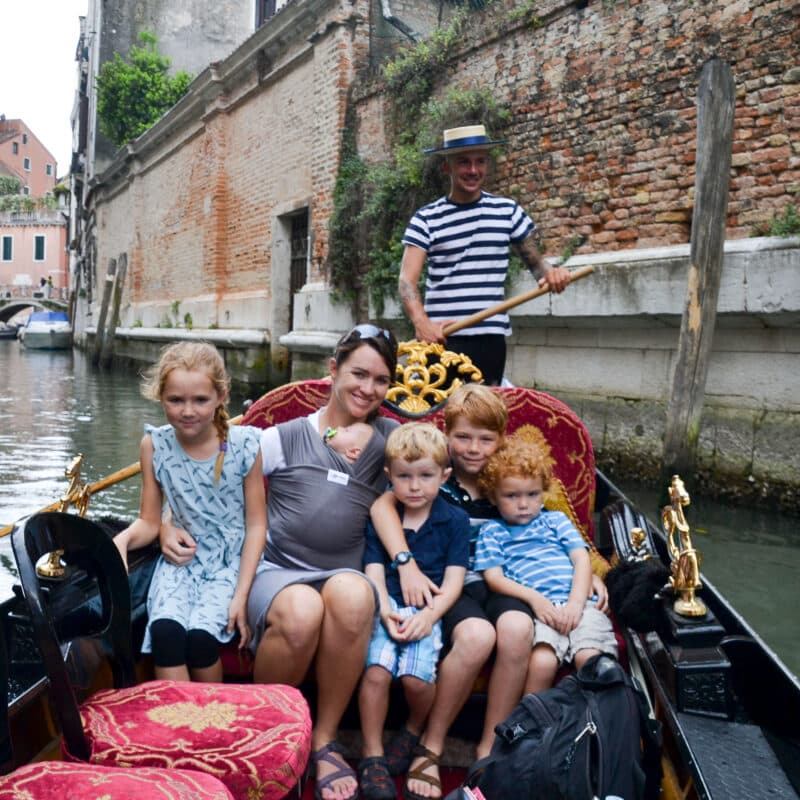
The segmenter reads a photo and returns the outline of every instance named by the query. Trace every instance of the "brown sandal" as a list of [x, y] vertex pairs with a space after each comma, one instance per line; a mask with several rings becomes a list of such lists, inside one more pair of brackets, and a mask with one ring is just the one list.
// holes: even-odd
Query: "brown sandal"
[[[441, 759], [441, 754], [436, 754], [420, 743], [414, 749], [413, 754], [415, 758], [420, 757], [424, 758], [423, 762], [415, 769], [408, 772], [406, 777], [406, 781], [403, 786], [403, 797], [407, 800], [442, 800], [442, 786], [441, 779], [427, 774], [425, 770], [433, 766], [439, 768]], [[426, 797], [408, 789], [407, 783], [408, 779], [420, 780], [439, 790], [440, 794], [438, 798]]]

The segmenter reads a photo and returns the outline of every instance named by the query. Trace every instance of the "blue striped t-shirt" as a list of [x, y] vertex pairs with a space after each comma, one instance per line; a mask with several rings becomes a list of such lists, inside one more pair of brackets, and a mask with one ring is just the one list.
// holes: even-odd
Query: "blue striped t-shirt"
[[493, 567], [502, 567], [504, 575], [515, 582], [536, 590], [554, 603], [563, 603], [568, 600], [573, 578], [574, 568], [568, 553], [574, 548], [589, 548], [564, 512], [544, 510], [526, 526], [510, 526], [502, 520], [489, 520], [482, 526], [476, 547], [475, 569], [481, 572]]
[[[524, 210], [512, 199], [483, 192], [478, 200], [468, 204], [457, 204], [444, 197], [418, 210], [411, 220], [403, 237], [403, 244], [418, 247], [427, 253], [427, 277], [424, 303], [425, 311], [432, 320], [462, 319], [504, 301], [504, 286], [508, 268], [510, 243], [520, 243], [535, 229], [534, 223]], [[511, 330], [507, 313], [492, 316], [471, 327], [459, 331], [459, 335], [496, 334], [509, 335]]]

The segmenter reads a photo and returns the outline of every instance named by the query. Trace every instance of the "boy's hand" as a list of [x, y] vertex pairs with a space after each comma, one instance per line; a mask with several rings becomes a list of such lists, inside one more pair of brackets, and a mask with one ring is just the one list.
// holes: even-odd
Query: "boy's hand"
[[431, 634], [434, 620], [429, 609], [425, 608], [410, 617], [403, 619], [399, 627], [400, 629], [401, 641], [408, 642], [417, 641]]
[[417, 564], [415, 559], [411, 559], [405, 564], [399, 565], [397, 569], [402, 591], [404, 605], [419, 608], [425, 607], [432, 608], [434, 595], [441, 593], [440, 587], [423, 574]]
[[610, 614], [610, 609], [608, 603], [608, 593], [606, 585], [602, 578], [594, 574], [592, 574], [591, 590], [597, 597], [596, 603], [598, 610], [608, 615]]
[[557, 628], [562, 635], [567, 635], [573, 631], [579, 623], [583, 612], [584, 604], [576, 600], [569, 600], [564, 606], [559, 609], [560, 613], [560, 627]]
[[558, 625], [560, 617], [558, 610], [551, 601], [535, 590], [531, 590], [529, 603], [537, 619], [551, 627], [558, 630]]
[[238, 629], [240, 637], [240, 641], [238, 646], [240, 650], [244, 649], [248, 645], [250, 637], [250, 631], [247, 622], [247, 616], [246, 612], [247, 602], [247, 596], [243, 593], [235, 592], [229, 607], [229, 618], [227, 628], [227, 633], [232, 633]]
[[404, 618], [399, 614], [393, 611], [390, 611], [386, 614], [381, 614], [381, 621], [389, 636], [396, 641], [401, 641], [403, 640], [400, 628]]

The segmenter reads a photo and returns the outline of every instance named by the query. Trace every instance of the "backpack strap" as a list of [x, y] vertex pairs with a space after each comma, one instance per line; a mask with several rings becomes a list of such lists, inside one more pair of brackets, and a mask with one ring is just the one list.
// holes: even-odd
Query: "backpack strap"
[[642, 765], [645, 775], [644, 800], [657, 800], [660, 796], [663, 771], [661, 756], [663, 739], [661, 723], [650, 716], [648, 703], [645, 695], [638, 682], [635, 678], [631, 680], [631, 687], [636, 698], [640, 724], [642, 747]]

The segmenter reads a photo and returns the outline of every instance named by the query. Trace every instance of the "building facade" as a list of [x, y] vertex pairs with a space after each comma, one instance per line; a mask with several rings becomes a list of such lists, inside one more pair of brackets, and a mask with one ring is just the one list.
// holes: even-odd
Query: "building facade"
[[53, 156], [21, 119], [10, 120], [4, 118], [0, 120], [0, 162], [5, 168], [7, 173], [21, 181], [21, 194], [35, 198], [43, 197], [52, 192], [57, 182], [57, 162]]

